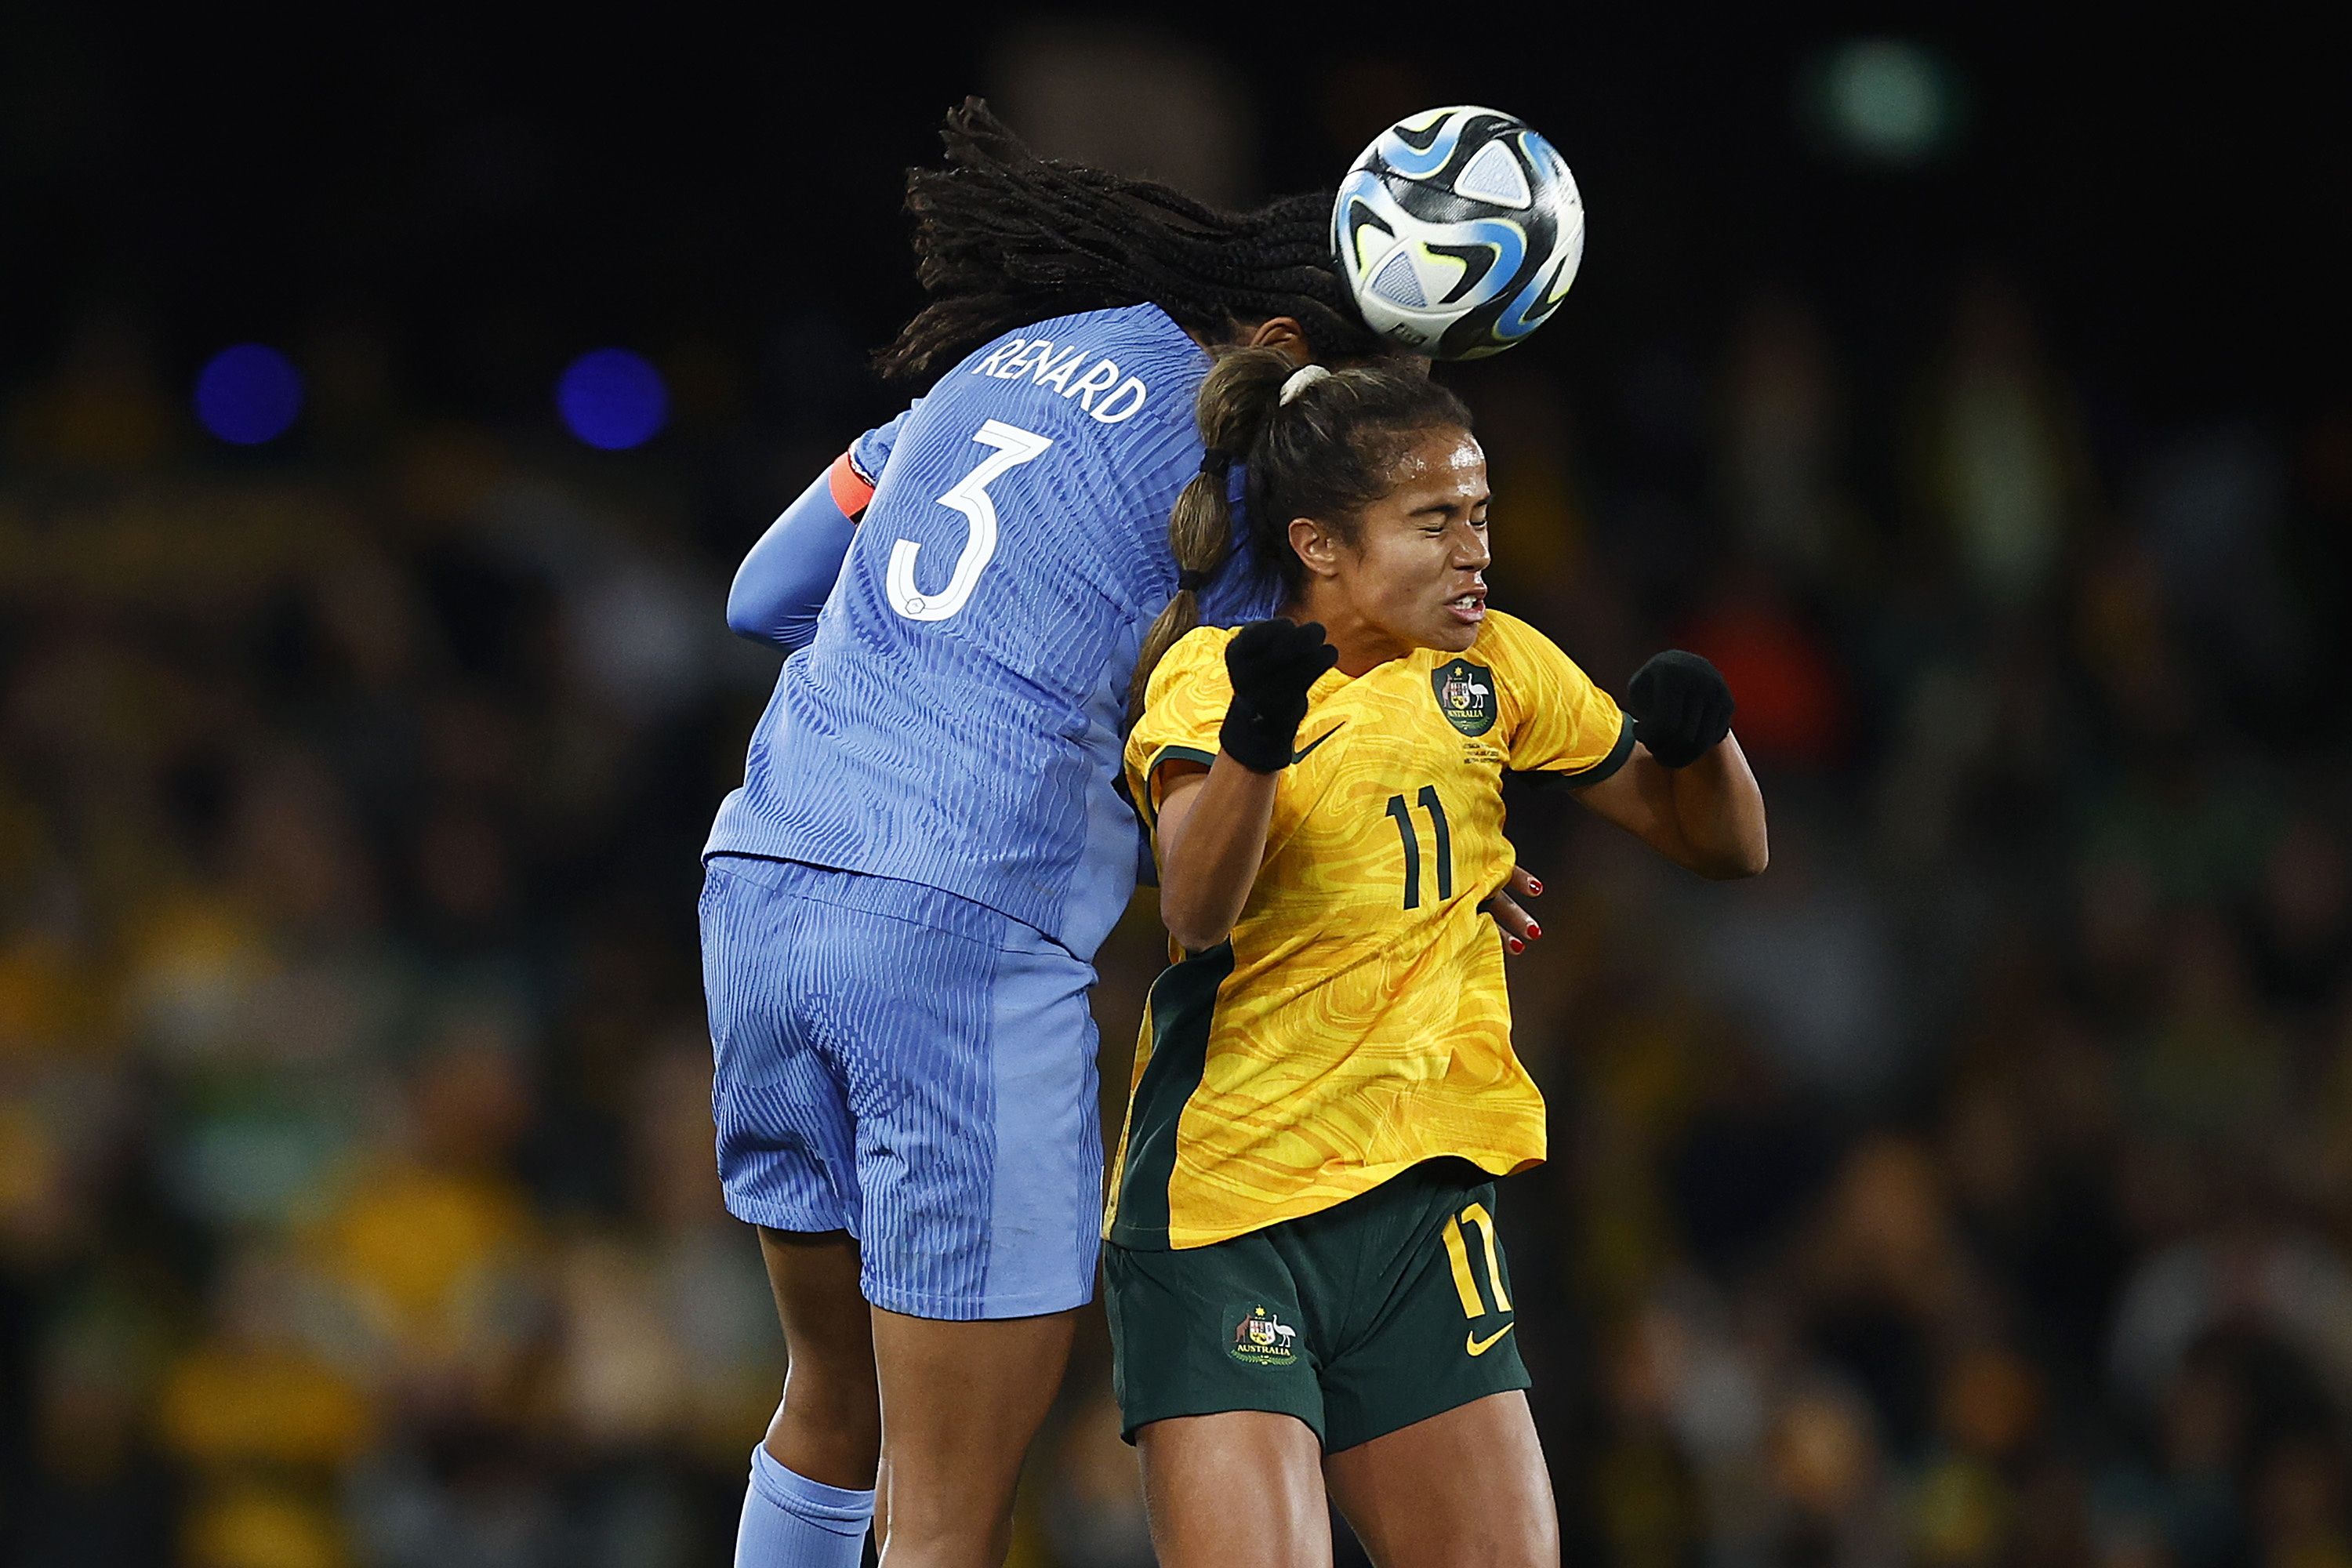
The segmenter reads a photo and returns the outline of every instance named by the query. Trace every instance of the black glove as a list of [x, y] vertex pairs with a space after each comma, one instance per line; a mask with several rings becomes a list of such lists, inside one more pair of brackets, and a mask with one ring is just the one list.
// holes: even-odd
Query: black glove
[[1688, 765], [1708, 752], [1728, 733], [1735, 705], [1727, 683], [1715, 667], [1702, 657], [1682, 650], [1667, 650], [1654, 656], [1634, 675], [1628, 688], [1627, 710], [1637, 721], [1636, 737], [1661, 764], [1671, 769]]
[[1325, 641], [1323, 625], [1274, 618], [1245, 625], [1227, 644], [1226, 665], [1234, 693], [1220, 732], [1221, 748], [1251, 771], [1270, 774], [1291, 763], [1297, 730], [1307, 712], [1308, 687], [1337, 662], [1337, 649]]

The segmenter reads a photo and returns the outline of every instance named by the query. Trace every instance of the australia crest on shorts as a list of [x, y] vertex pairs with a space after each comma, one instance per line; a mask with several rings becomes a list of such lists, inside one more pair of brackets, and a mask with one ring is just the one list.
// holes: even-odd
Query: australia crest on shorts
[[1452, 726], [1465, 736], [1479, 736], [1492, 728], [1498, 715], [1492, 670], [1461, 658], [1454, 658], [1432, 673], [1432, 687], [1441, 711]]
[[1233, 1332], [1230, 1352], [1235, 1360], [1256, 1364], [1279, 1364], [1290, 1363], [1296, 1355], [1296, 1328], [1284, 1323], [1263, 1304], [1243, 1310]]

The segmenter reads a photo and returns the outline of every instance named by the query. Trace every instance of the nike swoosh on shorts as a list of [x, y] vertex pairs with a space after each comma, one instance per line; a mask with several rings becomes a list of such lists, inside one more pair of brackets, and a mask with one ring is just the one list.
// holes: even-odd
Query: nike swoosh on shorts
[[1482, 1341], [1473, 1331], [1465, 1335], [1465, 1350], [1469, 1355], [1475, 1357], [1482, 1355], [1516, 1327], [1516, 1321], [1505, 1325]]

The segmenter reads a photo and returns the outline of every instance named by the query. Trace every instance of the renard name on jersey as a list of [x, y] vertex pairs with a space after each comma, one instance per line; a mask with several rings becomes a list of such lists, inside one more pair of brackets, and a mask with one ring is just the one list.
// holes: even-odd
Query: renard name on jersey
[[[1122, 374], [1118, 363], [1087, 345], [1057, 345], [1052, 339], [1013, 336], [1003, 340], [971, 364], [969, 374], [1012, 381], [1025, 376], [1037, 386], [1054, 388], [1061, 396], [1076, 401], [1097, 421], [1107, 426], [1123, 423], [1140, 412], [1150, 395], [1143, 380]], [[1081, 374], [1077, 367], [1093, 360]]]

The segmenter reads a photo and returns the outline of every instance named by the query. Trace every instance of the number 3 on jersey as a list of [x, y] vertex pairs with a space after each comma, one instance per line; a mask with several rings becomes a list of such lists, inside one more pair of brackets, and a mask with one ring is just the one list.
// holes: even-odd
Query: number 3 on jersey
[[915, 570], [921, 545], [902, 538], [895, 542], [887, 569], [887, 595], [891, 607], [903, 617], [918, 621], [942, 621], [954, 616], [966, 605], [996, 549], [999, 531], [997, 511], [986, 487], [1010, 469], [1034, 460], [1053, 445], [1052, 439], [994, 419], [981, 426], [971, 440], [996, 449], [939, 499], [939, 503], [964, 514], [969, 523], [967, 541], [945, 587], [929, 595], [918, 587]]

